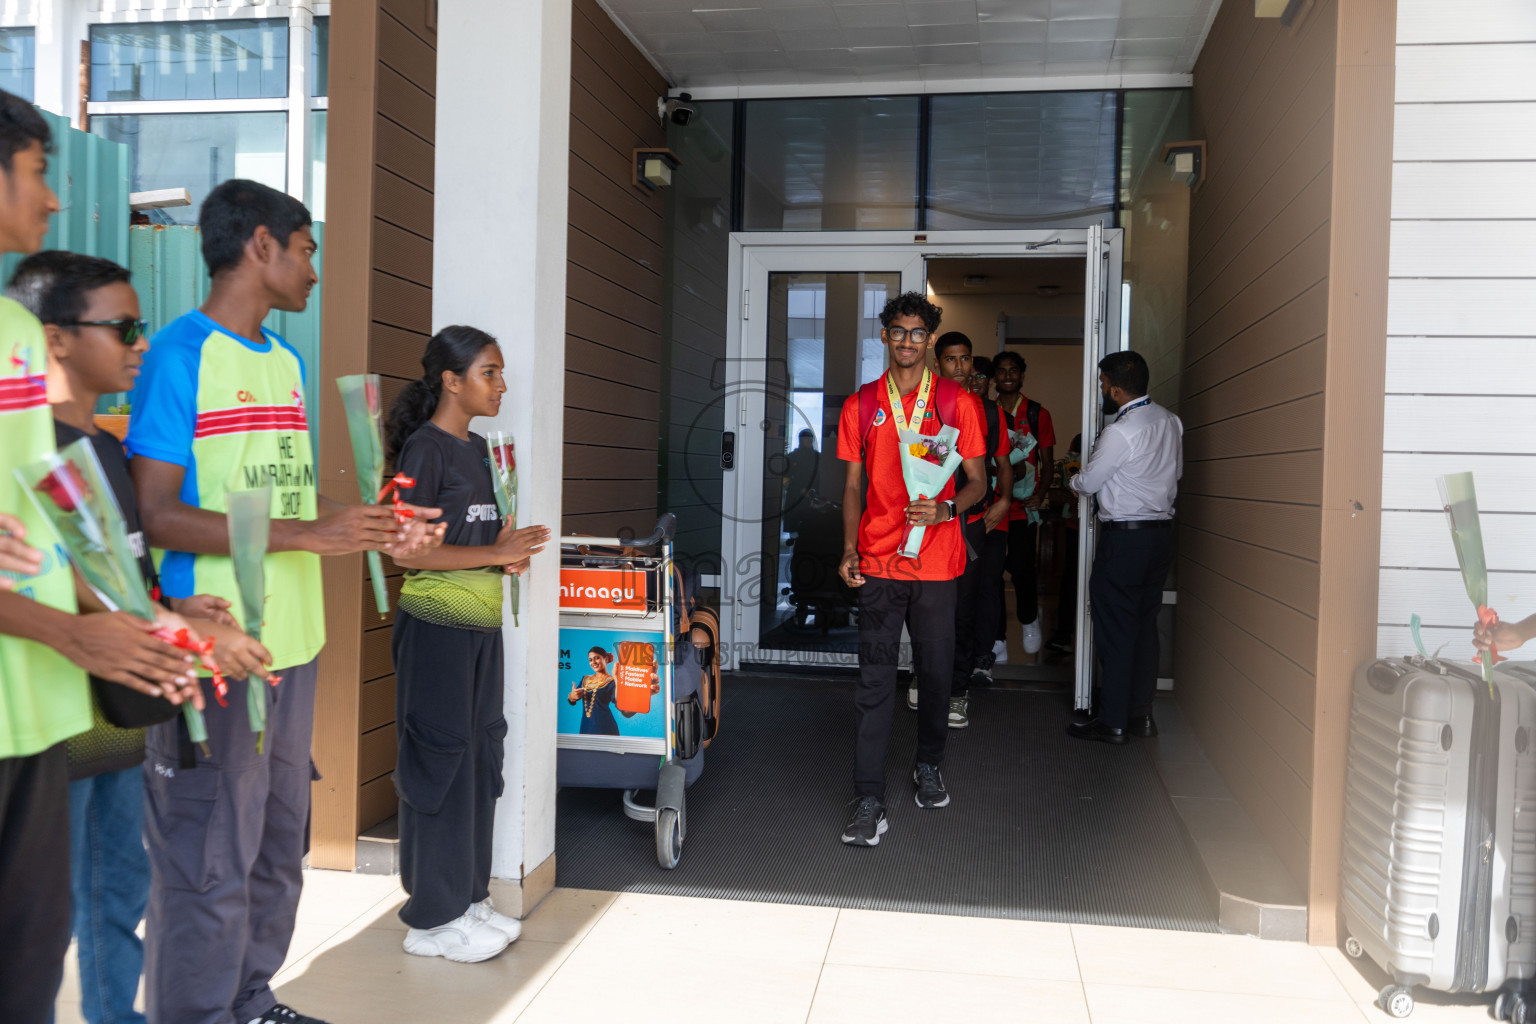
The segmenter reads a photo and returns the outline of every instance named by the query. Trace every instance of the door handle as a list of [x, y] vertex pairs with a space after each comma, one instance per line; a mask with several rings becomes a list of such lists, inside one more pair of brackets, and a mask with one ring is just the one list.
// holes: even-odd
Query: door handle
[[721, 437], [720, 463], [722, 470], [730, 471], [734, 469], [735, 447], [735, 433], [730, 431], [724, 431]]

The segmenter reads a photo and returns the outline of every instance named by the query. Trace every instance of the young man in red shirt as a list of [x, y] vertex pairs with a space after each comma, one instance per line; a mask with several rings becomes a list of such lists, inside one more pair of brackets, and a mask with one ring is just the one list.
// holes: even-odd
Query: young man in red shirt
[[1027, 654], [1040, 652], [1043, 640], [1039, 619], [1036, 544], [1039, 510], [1044, 506], [1053, 469], [1054, 428], [1049, 411], [1023, 394], [1026, 363], [1018, 353], [1006, 350], [994, 358], [994, 378], [997, 389], [997, 403], [1005, 415], [1015, 446], [1024, 446], [1031, 434], [1036, 442], [1027, 456], [1015, 465], [1015, 480], [1025, 477], [1025, 466], [1033, 466], [1035, 473], [1034, 489], [1028, 494], [1016, 494], [1008, 513], [1008, 544], [1007, 567], [1015, 588], [1016, 614], [1023, 629], [1022, 646]]
[[[899, 644], [904, 623], [912, 640], [914, 669], [919, 689], [919, 735], [913, 779], [919, 808], [939, 808], [950, 803], [940, 769], [945, 744], [955, 641], [956, 580], [964, 569], [966, 555], [961, 516], [985, 493], [985, 431], [975, 403], [958, 385], [931, 372], [926, 360], [942, 311], [914, 291], [892, 298], [881, 313], [882, 337], [889, 354], [890, 370], [844, 401], [839, 430], [838, 457], [848, 464], [843, 500], [844, 554], [838, 571], [845, 583], [859, 591], [859, 678], [855, 691], [855, 807], [841, 840], [852, 845], [875, 846], [888, 828], [884, 799], [885, 759], [894, 708]], [[958, 429], [956, 444], [968, 482], [957, 494], [953, 478], [935, 496], [913, 500], [904, 481], [898, 432], [907, 429], [933, 436], [946, 424]], [[917, 558], [899, 553], [908, 526], [925, 526]]]
[[949, 728], [966, 728], [969, 724], [969, 690], [973, 675], [981, 682], [990, 684], [993, 661], [992, 643], [1004, 619], [1000, 591], [1007, 544], [1007, 519], [1014, 473], [1007, 457], [1011, 443], [1004, 417], [996, 403], [975, 391], [971, 340], [965, 334], [953, 330], [938, 337], [934, 350], [940, 374], [960, 384], [980, 406], [986, 449], [983, 460], [987, 472], [995, 478], [995, 490], [990, 487], [979, 502], [967, 510], [963, 526], [967, 549], [967, 561], [957, 585], [956, 643], [948, 719]]

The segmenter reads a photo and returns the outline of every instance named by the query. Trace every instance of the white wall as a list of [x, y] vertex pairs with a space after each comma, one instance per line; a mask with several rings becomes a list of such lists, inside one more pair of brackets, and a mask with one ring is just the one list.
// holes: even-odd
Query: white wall
[[1378, 651], [1400, 655], [1413, 650], [1406, 624], [1413, 613], [1421, 614], [1430, 650], [1449, 640], [1446, 657], [1470, 657], [1471, 606], [1465, 594], [1435, 484], [1437, 474], [1470, 470], [1476, 478], [1490, 578], [1490, 605], [1510, 620], [1536, 612], [1536, 265], [1536, 5], [1526, 0], [1399, 0]]
[[[520, 526], [542, 522], [558, 532], [561, 514], [571, 43], [571, 10], [568, 0], [439, 0], [433, 292], [433, 329], [460, 322], [480, 327], [501, 339], [508, 389], [498, 419], [473, 423], [474, 430], [500, 429], [512, 434], [518, 449]], [[558, 549], [553, 545], [537, 558], [522, 584], [520, 628], [505, 614], [506, 789], [497, 809], [492, 871], [496, 878], [522, 880], [554, 853]], [[507, 59], [507, 40], [520, 40], [516, 61]], [[496, 124], [487, 125], [486, 111], [497, 110]]]

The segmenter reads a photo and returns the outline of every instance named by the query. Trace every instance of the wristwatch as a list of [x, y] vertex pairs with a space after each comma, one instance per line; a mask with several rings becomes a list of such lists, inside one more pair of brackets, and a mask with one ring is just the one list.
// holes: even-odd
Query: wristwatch
[[957, 518], [957, 508], [956, 503], [952, 500], [945, 500], [944, 503], [948, 510], [948, 521]]

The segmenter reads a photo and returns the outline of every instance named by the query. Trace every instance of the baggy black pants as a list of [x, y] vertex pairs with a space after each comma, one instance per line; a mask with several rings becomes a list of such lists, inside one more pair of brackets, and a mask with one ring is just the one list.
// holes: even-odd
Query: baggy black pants
[[495, 803], [503, 791], [504, 742], [508, 728], [503, 712], [503, 639], [500, 631], [488, 632], [431, 624], [397, 610], [392, 639], [396, 679], [396, 725], [400, 752], [393, 778], [399, 799], [401, 881], [409, 897], [398, 914], [408, 926], [425, 929], [445, 924], [488, 897]]
[[899, 580], [868, 576], [857, 591], [859, 603], [859, 676], [854, 695], [855, 727], [856, 732], [854, 778], [856, 795], [884, 798], [886, 756], [896, 698], [897, 668], [903, 622], [912, 640], [914, 670], [919, 693], [917, 762], [937, 765], [942, 762], [947, 732], [948, 706], [954, 651], [956, 581]]
[[1094, 646], [1102, 669], [1100, 719], [1107, 727], [1125, 728], [1129, 715], [1150, 713], [1155, 695], [1159, 650], [1157, 623], [1164, 585], [1174, 553], [1175, 530], [1170, 528], [1134, 530], [1102, 530], [1098, 539], [1090, 586]]
[[70, 849], [67, 754], [65, 744], [61, 743], [29, 756], [0, 758], [0, 952], [0, 1020], [8, 1024], [41, 1024], [51, 1019], [71, 934]]
[[[965, 525], [965, 537], [969, 550], [964, 574], [957, 580], [955, 649], [951, 691], [956, 696], [966, 694], [973, 671], [979, 668], [990, 668], [995, 661], [991, 647], [1003, 619], [1001, 596], [1001, 580], [1007, 547], [1007, 531], [1003, 529], [987, 531], [983, 520]], [[969, 558], [969, 552], [975, 552], [976, 558]]]

